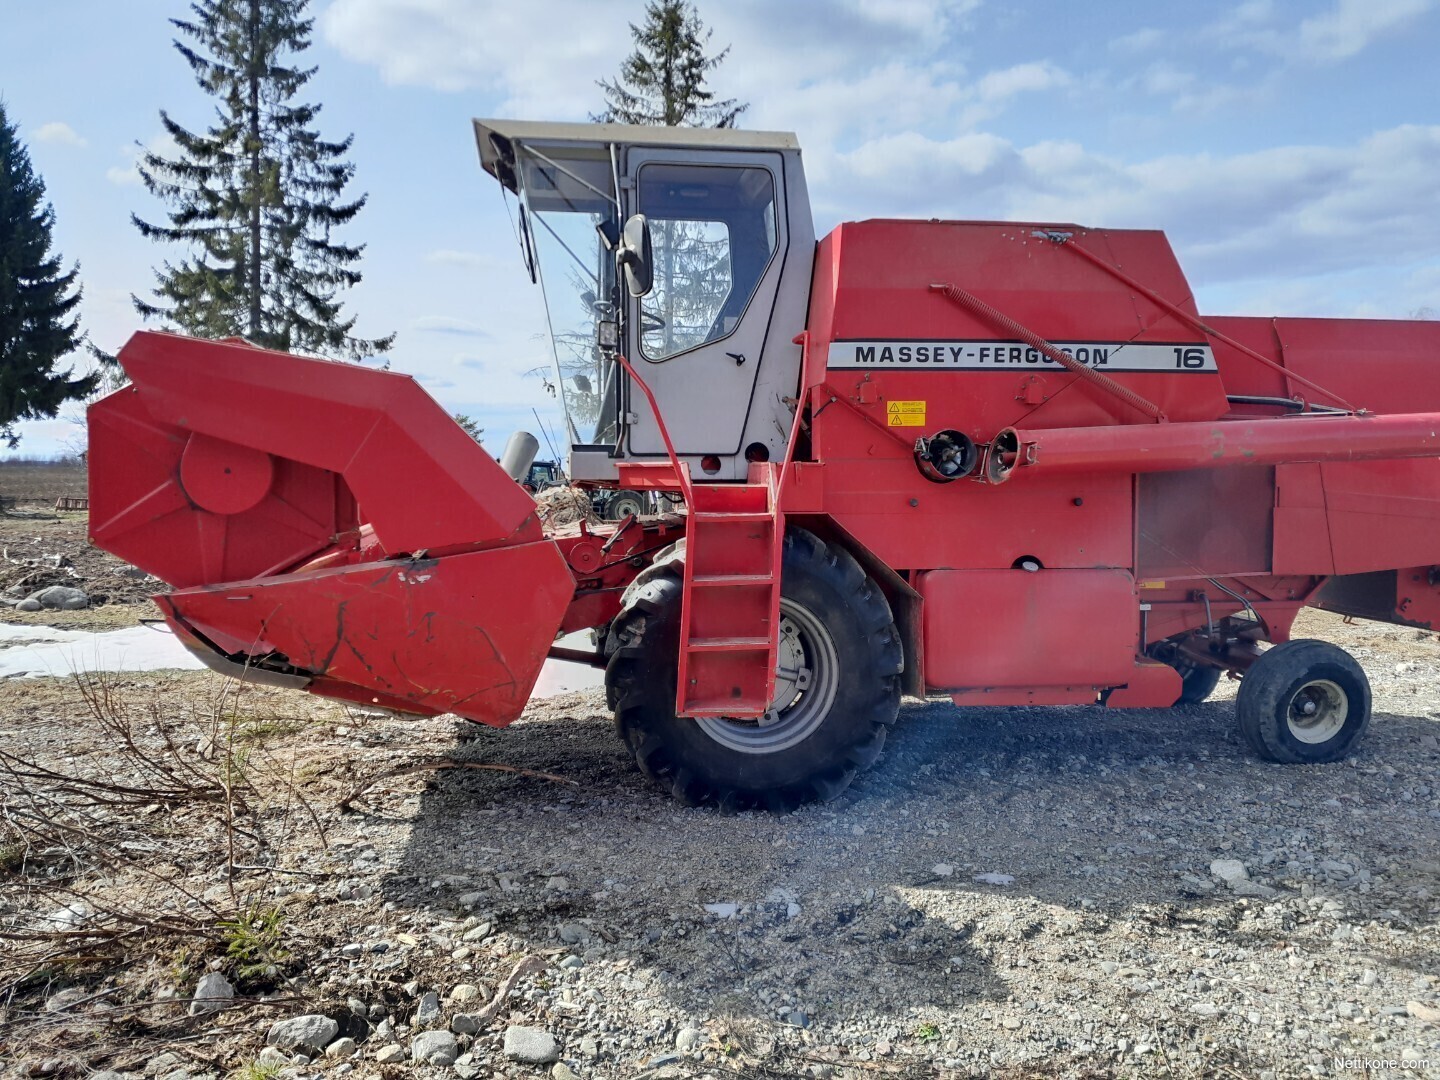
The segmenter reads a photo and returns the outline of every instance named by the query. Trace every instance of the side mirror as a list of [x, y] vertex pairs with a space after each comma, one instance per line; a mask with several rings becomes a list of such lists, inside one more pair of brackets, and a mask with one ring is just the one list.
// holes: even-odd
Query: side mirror
[[639, 299], [650, 293], [653, 285], [653, 254], [650, 230], [645, 215], [636, 213], [629, 218], [624, 227], [616, 252], [617, 267], [623, 275], [629, 295]]

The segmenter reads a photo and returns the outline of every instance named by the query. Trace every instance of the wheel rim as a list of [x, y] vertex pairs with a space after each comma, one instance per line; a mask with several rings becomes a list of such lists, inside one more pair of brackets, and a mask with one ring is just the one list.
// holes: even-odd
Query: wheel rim
[[1348, 694], [1336, 683], [1329, 680], [1316, 680], [1302, 685], [1292, 695], [1287, 706], [1287, 721], [1290, 732], [1298, 741], [1309, 744], [1321, 744], [1334, 738], [1343, 729], [1349, 713]]
[[627, 514], [640, 515], [642, 508], [638, 500], [626, 498], [627, 499], [618, 499], [611, 503], [610, 510], [616, 520], [622, 518]]
[[780, 606], [780, 635], [776, 674], [776, 688], [770, 710], [762, 717], [751, 719], [703, 717], [695, 721], [711, 739], [731, 750], [751, 754], [772, 754], [791, 748], [807, 738], [822, 725], [830, 711], [838, 691], [839, 665], [834, 639], [823, 623], [804, 606], [783, 597]]

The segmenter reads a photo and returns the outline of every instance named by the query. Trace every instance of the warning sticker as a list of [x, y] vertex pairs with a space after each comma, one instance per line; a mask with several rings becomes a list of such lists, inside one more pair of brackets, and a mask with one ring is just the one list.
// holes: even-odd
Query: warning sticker
[[924, 426], [926, 416], [926, 401], [904, 401], [896, 400], [887, 403], [887, 420], [888, 426], [896, 427], [915, 426]]

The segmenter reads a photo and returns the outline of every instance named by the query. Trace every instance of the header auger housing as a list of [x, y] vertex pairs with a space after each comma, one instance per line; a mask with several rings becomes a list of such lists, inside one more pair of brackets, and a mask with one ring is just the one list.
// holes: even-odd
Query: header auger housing
[[[91, 408], [92, 535], [97, 543], [177, 587], [156, 600], [185, 642], [217, 669], [354, 701], [505, 725], [519, 715], [547, 655], [606, 666], [608, 699], [638, 766], [684, 801], [779, 808], [834, 795], [879, 757], [902, 695], [946, 694], [959, 704], [1084, 704], [1160, 708], [1204, 699], [1224, 671], [1243, 678], [1237, 712], [1249, 745], [1270, 761], [1330, 762], [1350, 751], [1370, 720], [1369, 684], [1353, 659], [1326, 643], [1289, 640], [1294, 615], [1306, 605], [1384, 621], [1434, 626], [1440, 610], [1440, 323], [1201, 317], [1164, 234], [1053, 223], [874, 221], [843, 224], [815, 243], [798, 146], [789, 134], [476, 121], [482, 166], [520, 199], [523, 261], [545, 288], [571, 436], [570, 475], [583, 484], [657, 494], [681, 512], [545, 530], [530, 498], [409, 377], [224, 343], [139, 333], [120, 354], [133, 383]], [[561, 632], [596, 630], [594, 656], [552, 646]]]

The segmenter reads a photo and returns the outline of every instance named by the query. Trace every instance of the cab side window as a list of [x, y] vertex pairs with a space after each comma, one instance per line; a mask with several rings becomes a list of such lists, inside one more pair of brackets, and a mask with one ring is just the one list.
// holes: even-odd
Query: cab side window
[[653, 291], [641, 301], [641, 344], [643, 355], [651, 361], [663, 360], [733, 333], [777, 248], [775, 186], [772, 174], [764, 168], [655, 164], [640, 169], [638, 207], [650, 223], [654, 262]]

